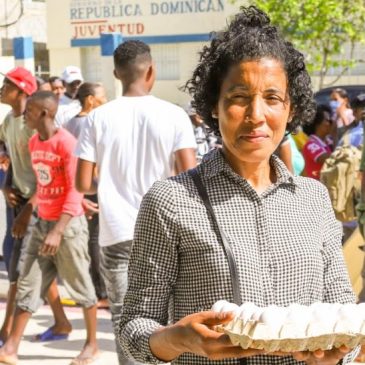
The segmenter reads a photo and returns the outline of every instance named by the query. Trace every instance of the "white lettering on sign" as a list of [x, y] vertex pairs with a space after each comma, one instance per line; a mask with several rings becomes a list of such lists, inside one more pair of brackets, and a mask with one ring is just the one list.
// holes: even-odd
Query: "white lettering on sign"
[[151, 15], [157, 15], [161, 14], [165, 15], [178, 14], [199, 13], [216, 12], [224, 11], [224, 6], [222, 0], [193, 0], [189, 1], [164, 1], [160, 3], [154, 2], [151, 3], [150, 12]]

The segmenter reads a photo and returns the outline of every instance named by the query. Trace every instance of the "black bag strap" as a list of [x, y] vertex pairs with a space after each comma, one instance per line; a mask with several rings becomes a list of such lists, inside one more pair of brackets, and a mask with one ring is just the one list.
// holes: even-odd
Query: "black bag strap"
[[[228, 261], [230, 272], [231, 279], [232, 283], [233, 295], [234, 303], [240, 306], [242, 302], [240, 291], [239, 277], [236, 262], [227, 238], [222, 228], [218, 222], [216, 216], [205, 187], [198, 172], [196, 168], [188, 171], [189, 175], [190, 175], [207, 210], [210, 214], [215, 224], [218, 229], [218, 232], [221, 238], [223, 248], [225, 252]], [[247, 365], [247, 358], [243, 358], [239, 360], [239, 365]]]
[[242, 303], [240, 292], [239, 277], [236, 262], [234, 257], [226, 235], [222, 228], [218, 222], [216, 216], [205, 187], [196, 168], [188, 171], [196, 186], [199, 194], [204, 203], [207, 210], [210, 214], [217, 227], [228, 262], [229, 266], [232, 284], [233, 294], [234, 303], [240, 306]]

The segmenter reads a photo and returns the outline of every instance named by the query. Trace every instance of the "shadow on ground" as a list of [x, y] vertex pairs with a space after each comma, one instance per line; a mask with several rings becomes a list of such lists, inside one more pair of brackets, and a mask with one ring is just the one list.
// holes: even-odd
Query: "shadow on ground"
[[[35, 315], [37, 314], [33, 315], [32, 320], [36, 321], [38, 325], [44, 327], [44, 329], [46, 329], [51, 326], [52, 326], [53, 322], [53, 318], [52, 315]], [[105, 318], [99, 318], [101, 317], [97, 318], [97, 326], [98, 326], [97, 330], [98, 332], [107, 333], [112, 333], [112, 328], [111, 319]], [[70, 322], [74, 330], [81, 330], [85, 328], [85, 324], [83, 320], [81, 319], [72, 319], [71, 317]]]
[[[57, 341], [46, 343], [45, 342], [44, 347], [57, 350], [74, 351], [79, 351], [83, 348], [84, 342], [84, 340], [65, 340], [63, 341]], [[113, 340], [105, 339], [99, 339], [98, 341], [99, 347], [101, 351], [105, 351], [114, 352], [115, 350], [115, 343]]]

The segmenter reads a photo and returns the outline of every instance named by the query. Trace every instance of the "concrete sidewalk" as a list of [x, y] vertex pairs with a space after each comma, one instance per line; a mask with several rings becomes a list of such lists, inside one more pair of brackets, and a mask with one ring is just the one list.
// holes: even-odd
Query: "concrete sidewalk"
[[[29, 322], [25, 332], [24, 338], [20, 345], [19, 358], [19, 365], [68, 365], [73, 358], [78, 354], [83, 345], [86, 334], [84, 327], [82, 309], [77, 307], [65, 307], [66, 314], [73, 327], [73, 331], [67, 340], [44, 342], [42, 343], [32, 342], [32, 338], [37, 334], [43, 332], [53, 324], [53, 316], [49, 306], [44, 305], [34, 314]], [[106, 310], [98, 310], [98, 329], [97, 336], [101, 353], [99, 360], [91, 365], [118, 365], [118, 360], [115, 351], [114, 335], [112, 331], [111, 318], [110, 312]], [[7, 276], [4, 263], [1, 260], [0, 265], [0, 323], [2, 323], [5, 313], [5, 302], [8, 286]], [[59, 288], [62, 297], [68, 297], [63, 286], [61, 284]]]

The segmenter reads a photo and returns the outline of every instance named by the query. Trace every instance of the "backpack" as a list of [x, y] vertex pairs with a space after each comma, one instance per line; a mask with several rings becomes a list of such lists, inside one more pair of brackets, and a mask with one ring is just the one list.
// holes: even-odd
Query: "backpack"
[[361, 183], [361, 175], [359, 171], [362, 149], [361, 145], [357, 147], [349, 144], [346, 140], [342, 146], [338, 146], [330, 156], [324, 163], [320, 172], [320, 180], [328, 189], [333, 208], [337, 219], [342, 222], [348, 222], [357, 219], [355, 206], [360, 197]]

